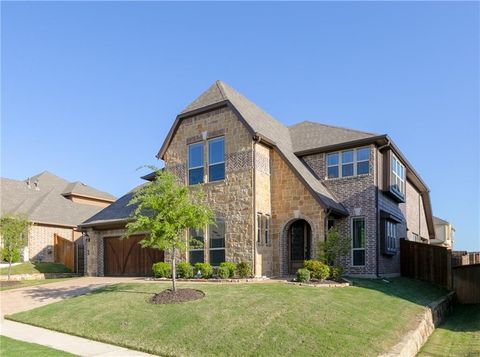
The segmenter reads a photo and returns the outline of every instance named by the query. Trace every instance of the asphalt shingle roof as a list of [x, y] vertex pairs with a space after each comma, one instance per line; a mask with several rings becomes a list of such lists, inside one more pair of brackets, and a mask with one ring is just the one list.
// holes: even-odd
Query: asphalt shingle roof
[[[101, 207], [73, 202], [62, 195], [73, 184], [47, 171], [30, 178], [30, 189], [27, 180], [22, 181], [5, 178], [0, 178], [0, 191], [1, 195], [0, 210], [0, 215], [9, 214], [22, 214], [27, 216], [29, 220], [39, 223], [47, 223], [57, 225], [76, 226], [102, 209]], [[100, 192], [88, 186], [88, 193]], [[110, 199], [114, 197], [106, 193]]]

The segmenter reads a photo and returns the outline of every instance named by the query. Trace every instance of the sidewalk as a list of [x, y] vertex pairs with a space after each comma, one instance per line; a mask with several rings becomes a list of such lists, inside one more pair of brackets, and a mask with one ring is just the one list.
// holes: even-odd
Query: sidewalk
[[81, 356], [116, 356], [120, 357], [135, 356], [152, 356], [152, 355], [116, 346], [90, 340], [29, 325], [2, 319], [0, 325], [0, 334], [7, 337], [32, 343], [35, 343]]

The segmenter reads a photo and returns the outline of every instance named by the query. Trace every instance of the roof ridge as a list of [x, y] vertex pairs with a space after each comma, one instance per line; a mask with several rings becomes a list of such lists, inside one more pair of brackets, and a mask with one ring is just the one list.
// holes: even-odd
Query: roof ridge
[[336, 129], [340, 129], [345, 130], [352, 132], [358, 132], [371, 135], [378, 135], [377, 133], [369, 132], [345, 127], [317, 122], [312, 121], [308, 120], [307, 120], [288, 126], [289, 129], [295, 126], [296, 126], [307, 123], [324, 126]]
[[223, 99], [224, 100], [228, 100], [228, 98], [224, 90], [223, 84], [225, 84], [220, 80], [218, 80], [215, 82], [217, 87], [218, 88], [221, 95]]

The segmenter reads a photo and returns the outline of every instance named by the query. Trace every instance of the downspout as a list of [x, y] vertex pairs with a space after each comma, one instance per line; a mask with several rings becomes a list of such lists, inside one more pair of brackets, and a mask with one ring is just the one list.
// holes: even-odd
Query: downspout
[[[375, 187], [376, 185], [375, 194], [376, 216], [376, 277], [380, 279], [379, 271], [380, 249], [380, 216], [379, 193], [379, 178], [380, 174], [378, 170], [379, 161], [380, 157], [380, 151], [390, 146], [390, 141], [387, 137], [387, 142], [385, 145], [381, 146], [377, 149], [375, 157], [376, 157], [375, 166]], [[383, 179], [384, 172], [381, 173]]]

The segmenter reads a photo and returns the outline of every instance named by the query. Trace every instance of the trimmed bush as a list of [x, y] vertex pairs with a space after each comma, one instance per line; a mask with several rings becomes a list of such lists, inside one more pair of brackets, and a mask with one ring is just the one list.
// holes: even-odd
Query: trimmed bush
[[309, 270], [311, 273], [311, 277], [316, 279], [323, 280], [327, 279], [328, 278], [330, 274], [329, 267], [325, 264], [317, 260], [308, 260], [304, 261], [304, 268]]
[[179, 278], [189, 279], [193, 277], [194, 273], [194, 269], [192, 265], [187, 262], [182, 262], [177, 265], [177, 274]]
[[228, 279], [230, 276], [230, 271], [228, 267], [226, 266], [220, 266], [218, 269], [218, 277], [221, 279]]
[[343, 268], [339, 266], [332, 266], [334, 267], [330, 267], [330, 279], [335, 281], [339, 280], [343, 272]]
[[311, 274], [309, 270], [305, 268], [301, 268], [303, 269], [298, 269], [296, 275], [298, 281], [303, 282], [309, 282], [311, 277]]
[[163, 262], [159, 262], [154, 264], [153, 264], [152, 268], [155, 278], [171, 278], [172, 276], [171, 266], [169, 263]]
[[13, 250], [10, 254], [6, 249], [1, 249], [0, 254], [1, 261], [10, 262], [10, 256], [12, 259], [12, 263], [15, 263], [20, 262], [20, 255], [21, 257], [20, 250], [18, 249]]
[[237, 275], [241, 278], [248, 278], [252, 276], [252, 270], [250, 264], [246, 262], [242, 262], [237, 265]]
[[211, 278], [213, 273], [213, 269], [211, 265], [208, 263], [196, 263], [195, 266], [195, 275], [199, 270], [202, 278]]
[[220, 267], [224, 267], [228, 269], [229, 273], [229, 278], [233, 278], [235, 275], [237, 269], [237, 265], [235, 263], [231, 262], [222, 262], [220, 265]]

